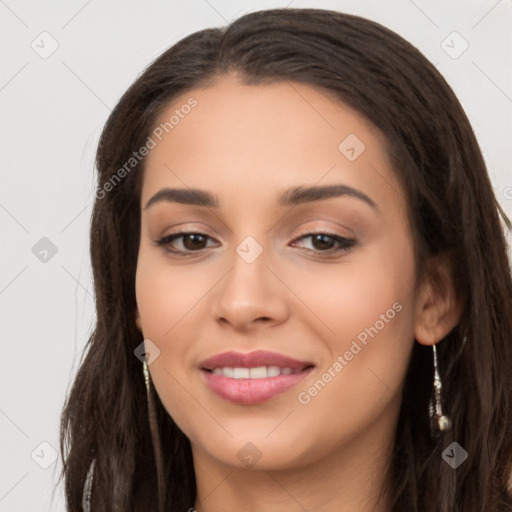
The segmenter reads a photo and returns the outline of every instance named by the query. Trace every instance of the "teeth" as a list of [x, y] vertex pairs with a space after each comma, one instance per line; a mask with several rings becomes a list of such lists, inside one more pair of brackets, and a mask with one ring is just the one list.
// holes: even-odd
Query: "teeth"
[[276, 366], [271, 366], [267, 368], [267, 373], [268, 377], [272, 377], [277, 376], [280, 374], [280, 368]]
[[234, 372], [233, 368], [224, 368], [223, 370], [222, 368], [222, 373], [224, 376], [233, 378], [234, 376]]
[[267, 377], [267, 368], [263, 366], [263, 367], [250, 368], [249, 371], [249, 377], [254, 379], [255, 378], [263, 378]]
[[244, 378], [245, 379], [249, 378], [249, 368], [234, 368], [233, 371], [233, 377], [236, 379], [240, 379]]
[[214, 368], [212, 371], [213, 374], [220, 375], [236, 379], [255, 379], [273, 377], [281, 375], [287, 375], [300, 372], [300, 369], [296, 370], [289, 368], [281, 368], [277, 366], [264, 366], [260, 367], [249, 368], [241, 367], [230, 368], [232, 367]]

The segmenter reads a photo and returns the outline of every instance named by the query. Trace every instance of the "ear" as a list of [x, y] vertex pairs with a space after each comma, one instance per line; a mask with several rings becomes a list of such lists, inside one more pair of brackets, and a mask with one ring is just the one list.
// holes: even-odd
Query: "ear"
[[415, 340], [424, 345], [433, 345], [449, 334], [458, 323], [462, 314], [463, 304], [462, 298], [457, 296], [454, 284], [453, 275], [448, 257], [440, 255], [431, 258], [428, 264], [426, 276], [421, 285], [416, 306], [415, 333]]
[[139, 331], [142, 333], [142, 328], [140, 316], [139, 312], [137, 307], [136, 306], [135, 315], [135, 319], [136, 325]]

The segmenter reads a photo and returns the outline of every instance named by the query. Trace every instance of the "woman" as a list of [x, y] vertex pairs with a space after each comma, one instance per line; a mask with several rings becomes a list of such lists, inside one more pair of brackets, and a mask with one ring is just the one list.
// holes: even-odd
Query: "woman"
[[379, 511], [511, 511], [511, 388], [512, 284], [499, 210], [479, 147], [465, 113], [447, 83], [417, 49], [380, 24], [355, 16], [320, 9], [276, 9], [246, 14], [225, 28], [204, 30], [186, 37], [160, 56], [125, 93], [107, 121], [97, 150], [98, 186], [91, 227], [91, 251], [98, 319], [62, 416], [61, 444], [68, 510], [130, 510]]

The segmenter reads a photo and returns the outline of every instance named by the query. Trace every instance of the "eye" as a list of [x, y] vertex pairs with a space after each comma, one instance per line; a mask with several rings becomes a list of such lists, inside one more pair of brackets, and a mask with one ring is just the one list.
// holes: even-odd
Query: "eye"
[[346, 238], [335, 234], [324, 232], [316, 232], [314, 233], [307, 233], [298, 238], [299, 241], [310, 238], [313, 248], [314, 249], [304, 248], [304, 251], [310, 253], [330, 255], [349, 251], [357, 242], [353, 239]]
[[[198, 253], [207, 248], [205, 245], [209, 239], [214, 240], [209, 235], [199, 232], [181, 232], [168, 235], [154, 242], [157, 246], [164, 247], [164, 250], [178, 256], [186, 256], [194, 253]], [[302, 246], [303, 250], [308, 253], [313, 253], [317, 255], [327, 255], [337, 254], [348, 251], [356, 244], [356, 240], [343, 237], [335, 234], [324, 232], [319, 232], [315, 233], [306, 233], [294, 240], [301, 241], [310, 238], [313, 246], [312, 249]], [[176, 248], [175, 245], [179, 239], [181, 248]]]
[[[158, 247], [164, 247], [166, 251], [179, 255], [181, 254], [185, 254], [192, 252], [198, 252], [204, 249], [204, 245], [207, 239], [210, 239], [209, 235], [198, 232], [181, 232], [166, 236], [155, 242]], [[183, 249], [177, 249], [173, 248], [173, 243], [180, 238]]]

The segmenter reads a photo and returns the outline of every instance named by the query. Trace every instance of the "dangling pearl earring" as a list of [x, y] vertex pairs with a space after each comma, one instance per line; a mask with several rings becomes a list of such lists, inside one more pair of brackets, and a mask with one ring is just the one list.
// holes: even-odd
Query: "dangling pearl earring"
[[434, 404], [431, 399], [429, 406], [429, 412], [431, 420], [431, 425], [433, 424], [440, 432], [450, 431], [452, 424], [451, 420], [447, 415], [443, 414], [441, 400], [441, 396], [442, 384], [439, 372], [436, 345], [435, 342], [432, 346], [433, 352], [434, 378]]
[[149, 397], [150, 389], [149, 375], [146, 359], [144, 356], [143, 367], [143, 371], [146, 388]]

